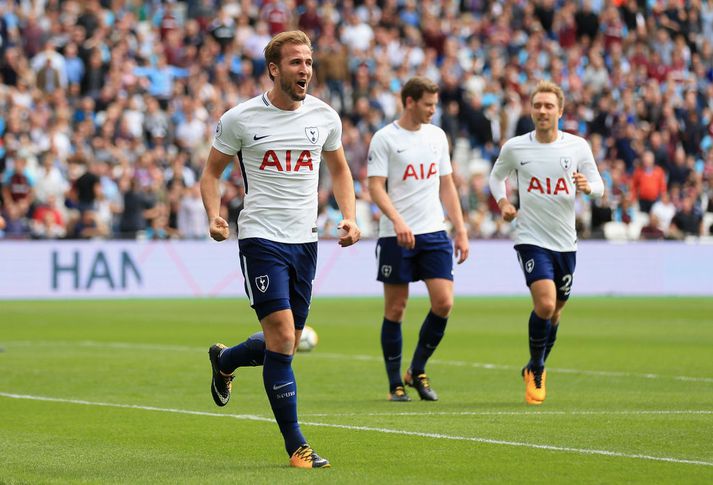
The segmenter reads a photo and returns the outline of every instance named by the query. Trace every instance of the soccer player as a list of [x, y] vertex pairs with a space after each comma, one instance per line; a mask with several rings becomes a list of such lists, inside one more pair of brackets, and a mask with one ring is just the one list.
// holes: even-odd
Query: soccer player
[[317, 256], [317, 194], [320, 159], [324, 158], [332, 178], [334, 195], [342, 213], [339, 243], [343, 248], [359, 241], [360, 231], [355, 222], [355, 196], [352, 178], [341, 143], [342, 128], [338, 114], [325, 103], [307, 93], [313, 70], [312, 47], [309, 38], [302, 31], [288, 31], [276, 35], [264, 49], [268, 72], [273, 84], [270, 90], [227, 111], [218, 123], [212, 148], [200, 182], [203, 200], [210, 223], [210, 236], [219, 242], [229, 237], [229, 224], [219, 216], [220, 203], [219, 180], [224, 170], [237, 153], [243, 175], [246, 195], [243, 209], [238, 217], [240, 262], [251, 307], [255, 310], [263, 331], [230, 348], [217, 343], [208, 350], [212, 370], [211, 393], [217, 406], [225, 406], [230, 398], [234, 370], [242, 366], [263, 365], [264, 387], [284, 440], [291, 466], [305, 468], [330, 467], [329, 462], [314, 452], [301, 432], [297, 417], [297, 390], [292, 360], [308, 315]]
[[[392, 401], [410, 401], [403, 384], [416, 388], [421, 399], [435, 402], [438, 398], [425, 371], [426, 364], [442, 339], [453, 304], [453, 249], [460, 265], [469, 255], [469, 242], [457, 193], [453, 180], [447, 137], [442, 129], [430, 123], [438, 102], [438, 86], [427, 78], [413, 77], [404, 86], [400, 95], [404, 109], [399, 119], [376, 132], [369, 147], [368, 162], [368, 186], [372, 198], [382, 212], [376, 249], [378, 268], [377, 280], [383, 282], [385, 306], [381, 332], [381, 343], [389, 384], [388, 399]], [[419, 338], [412, 360], [402, 379], [401, 375], [402, 339], [402, 322], [407, 304], [410, 282], [424, 280], [429, 294], [431, 307], [420, 329]], [[453, 246], [447, 234], [444, 219], [444, 207], [455, 231]]]
[[[564, 97], [562, 89], [552, 82], [541, 81], [536, 86], [530, 98], [531, 114], [536, 130], [523, 135], [514, 137], [504, 144], [490, 175], [489, 186], [505, 221], [513, 221], [515, 248], [534, 306], [529, 319], [529, 337], [530, 359], [522, 371], [526, 389], [525, 399], [528, 404], [539, 405], [545, 400], [545, 361], [555, 342], [561, 313], [570, 295], [576, 262], [575, 199], [577, 191], [593, 197], [602, 197], [604, 189], [590, 146], [584, 139], [558, 130], [558, 122], [563, 113]], [[516, 177], [519, 196], [519, 210], [507, 199], [505, 180], [513, 171]]]

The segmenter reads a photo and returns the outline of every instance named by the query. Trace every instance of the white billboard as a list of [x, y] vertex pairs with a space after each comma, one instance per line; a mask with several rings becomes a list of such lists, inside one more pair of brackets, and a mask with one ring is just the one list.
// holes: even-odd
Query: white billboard
[[[236, 240], [221, 243], [177, 241], [157, 242], [111, 241], [89, 241], [22, 242], [2, 241], [0, 245], [0, 299], [155, 297], [244, 297], [243, 278], [240, 269]], [[642, 242], [618, 244], [587, 241], [580, 243], [573, 289], [575, 295], [713, 295], [713, 245], [670, 242]], [[314, 285], [314, 296], [381, 296], [382, 285], [376, 281], [375, 240], [365, 240], [352, 247], [340, 248], [335, 240], [320, 241], [317, 276]], [[468, 261], [455, 269], [455, 295], [468, 296], [501, 295], [527, 295], [527, 290], [511, 243], [507, 241], [479, 241], [471, 241], [471, 255]], [[415, 284], [410, 292], [415, 295], [425, 295], [424, 284]]]

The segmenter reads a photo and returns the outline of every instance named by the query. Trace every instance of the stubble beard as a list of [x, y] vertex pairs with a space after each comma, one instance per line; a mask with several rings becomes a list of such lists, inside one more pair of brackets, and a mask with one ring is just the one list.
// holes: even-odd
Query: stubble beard
[[305, 99], [306, 95], [299, 94], [294, 91], [294, 84], [287, 81], [281, 78], [280, 82], [280, 86], [283, 92], [284, 92], [294, 101], [302, 101]]

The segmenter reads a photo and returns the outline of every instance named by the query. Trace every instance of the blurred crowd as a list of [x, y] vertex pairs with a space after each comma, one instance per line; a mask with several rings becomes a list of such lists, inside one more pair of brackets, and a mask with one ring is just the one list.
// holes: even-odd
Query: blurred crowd
[[[471, 238], [506, 238], [511, 226], [502, 223], [487, 186], [488, 173], [505, 139], [532, 130], [527, 93], [540, 78], [560, 83], [567, 97], [560, 129], [585, 137], [591, 144], [607, 193], [600, 201], [578, 195], [577, 226], [581, 238], [655, 239], [709, 236], [713, 219], [713, 0], [515, 0], [503, 1], [471, 0], [225, 0], [150, 1], [118, 0], [0, 0], [0, 212], [5, 223], [0, 239], [128, 238], [132, 239], [206, 239], [208, 225], [197, 185], [219, 117], [228, 109], [270, 88], [262, 51], [274, 33], [297, 28], [306, 31], [314, 43], [315, 72], [310, 92], [330, 103], [343, 119], [343, 144], [353, 173], [358, 200], [358, 222], [366, 236], [375, 237], [379, 211], [369, 198], [366, 180], [367, 148], [374, 132], [400, 115], [400, 86], [413, 75], [425, 75], [441, 85], [440, 107], [433, 121], [447, 132], [451, 145], [456, 180]], [[223, 214], [234, 225], [245, 194], [238, 164], [227, 169], [223, 178]], [[334, 237], [339, 216], [326, 171], [320, 181], [319, 227], [322, 237]]]

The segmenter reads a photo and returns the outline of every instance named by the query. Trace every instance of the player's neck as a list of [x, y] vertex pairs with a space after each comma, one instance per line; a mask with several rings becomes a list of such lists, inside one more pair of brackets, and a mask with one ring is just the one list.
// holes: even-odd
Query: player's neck
[[408, 113], [404, 113], [397, 121], [398, 126], [408, 131], [418, 131], [421, 127], [421, 123], [414, 120]]
[[273, 87], [267, 94], [268, 99], [272, 105], [279, 109], [287, 111], [295, 111], [301, 106], [302, 102], [293, 100], [285, 93], [276, 87]]
[[537, 142], [545, 144], [554, 142], [558, 137], [559, 130], [555, 129], [553, 130], [535, 130], [535, 138]]

